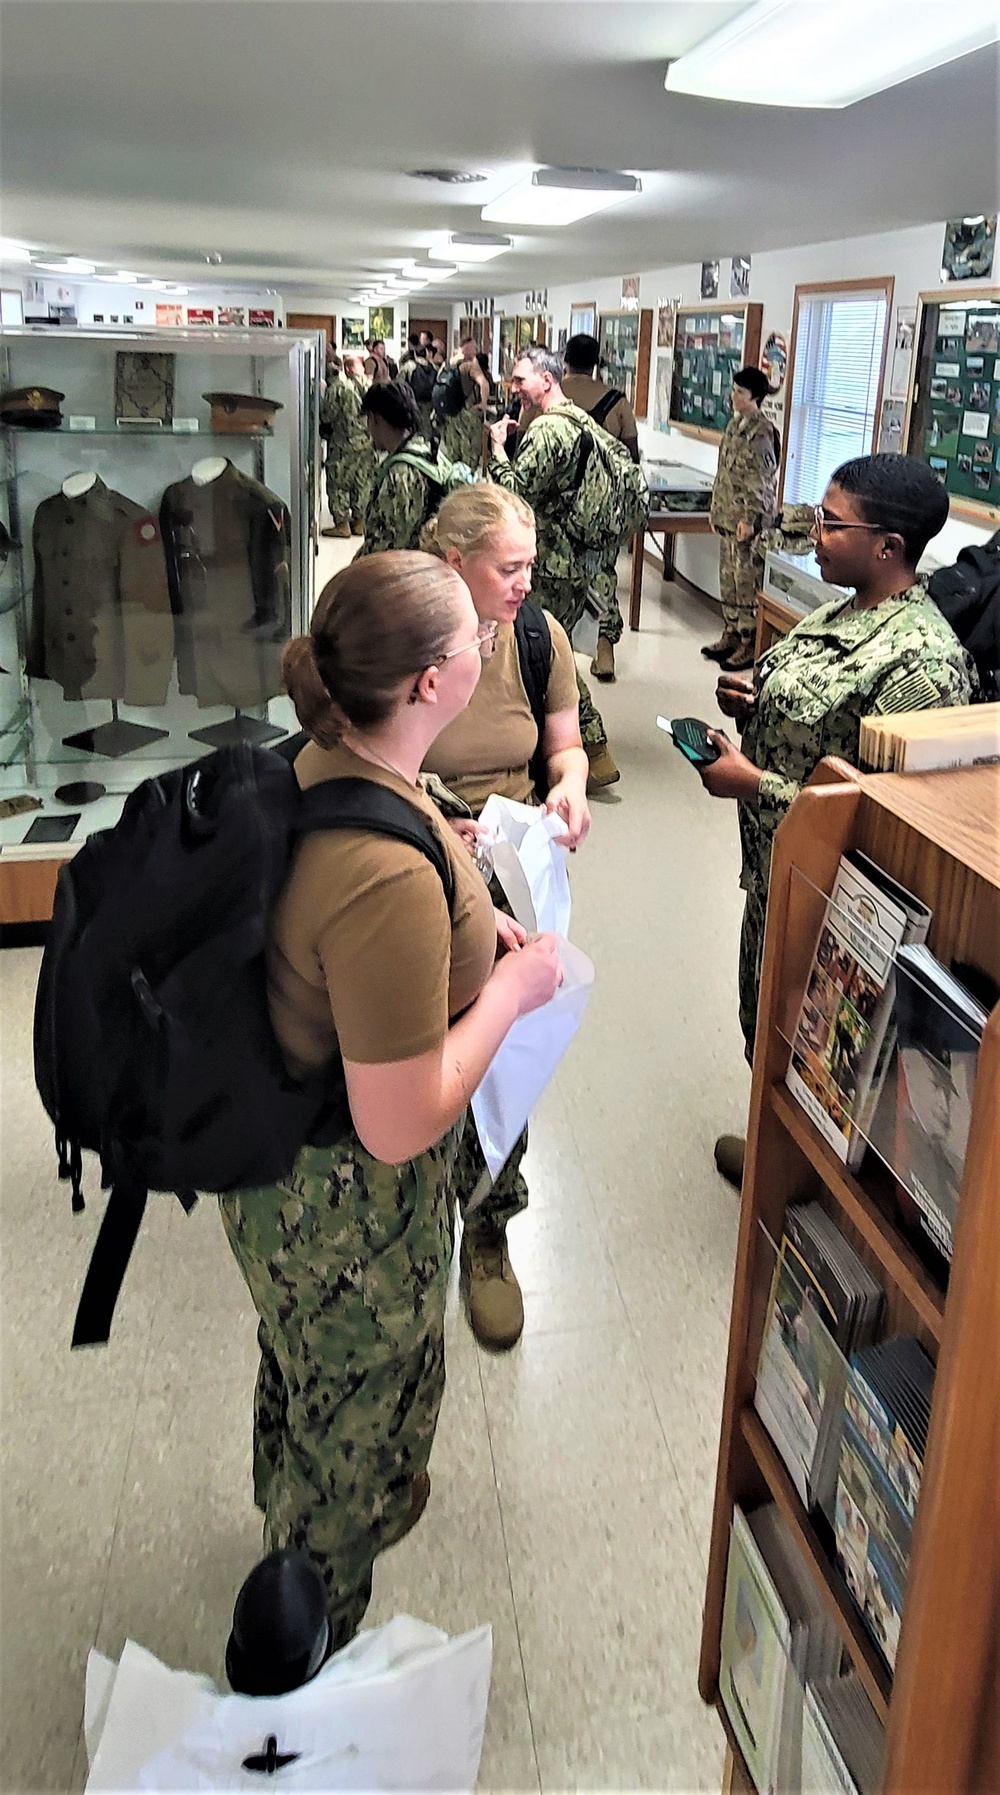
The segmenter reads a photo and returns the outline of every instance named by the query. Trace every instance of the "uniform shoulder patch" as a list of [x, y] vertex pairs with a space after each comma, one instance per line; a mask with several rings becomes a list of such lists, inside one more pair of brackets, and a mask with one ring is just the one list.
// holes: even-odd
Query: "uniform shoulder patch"
[[940, 705], [942, 695], [923, 668], [903, 669], [891, 677], [883, 686], [875, 702], [875, 712], [880, 714], [897, 713], [928, 708], [935, 708]]
[[135, 521], [134, 530], [136, 540], [143, 546], [150, 546], [160, 540], [160, 533], [157, 521], [153, 516], [147, 515]]

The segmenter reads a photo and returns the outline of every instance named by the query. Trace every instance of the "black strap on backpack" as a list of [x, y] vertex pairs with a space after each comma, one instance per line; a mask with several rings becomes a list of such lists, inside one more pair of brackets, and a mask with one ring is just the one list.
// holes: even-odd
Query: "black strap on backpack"
[[605, 427], [607, 418], [618, 403], [626, 397], [625, 393], [619, 389], [611, 389], [598, 400], [595, 406], [591, 408], [588, 415], [601, 427]]
[[521, 675], [538, 736], [536, 748], [529, 764], [529, 772], [536, 794], [542, 799], [548, 794], [547, 763], [544, 748], [544, 736], [547, 712], [546, 697], [551, 665], [551, 631], [541, 606], [526, 601], [519, 607], [514, 626]]

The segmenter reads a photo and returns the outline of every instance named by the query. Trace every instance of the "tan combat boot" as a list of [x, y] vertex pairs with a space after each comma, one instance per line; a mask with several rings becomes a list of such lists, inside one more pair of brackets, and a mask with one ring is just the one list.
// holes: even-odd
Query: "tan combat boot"
[[746, 1144], [745, 1137], [733, 1135], [723, 1135], [715, 1142], [714, 1153], [716, 1166], [719, 1173], [739, 1191], [742, 1187]]
[[465, 1225], [462, 1236], [460, 1252], [461, 1285], [472, 1330], [478, 1343], [495, 1351], [506, 1350], [512, 1347], [520, 1337], [524, 1323], [523, 1302], [519, 1285], [508, 1255], [504, 1227]]
[[600, 636], [598, 640], [596, 657], [591, 662], [590, 671], [593, 676], [603, 683], [614, 683], [616, 679], [616, 673], [614, 651], [614, 646], [607, 638]]
[[615, 763], [606, 743], [586, 747], [589, 764], [587, 787], [588, 794], [617, 782], [621, 776], [620, 771]]
[[735, 672], [751, 670], [755, 664], [755, 643], [753, 638], [738, 638], [731, 652], [721, 663], [723, 670]]
[[400, 1521], [384, 1537], [379, 1548], [380, 1551], [387, 1550], [402, 1540], [416, 1525], [423, 1513], [429, 1499], [431, 1483], [428, 1470], [421, 1470], [414, 1474], [411, 1484], [411, 1500], [409, 1508]]
[[355, 536], [363, 536], [364, 532], [364, 526], [363, 519], [358, 515], [353, 515], [350, 520], [350, 533]]
[[734, 632], [725, 629], [722, 634], [715, 642], [702, 646], [700, 652], [706, 658], [721, 662], [727, 659], [739, 643], [739, 636]]
[[321, 532], [322, 536], [328, 538], [349, 538], [351, 535], [350, 525], [346, 522], [340, 524], [336, 524], [323, 528]]

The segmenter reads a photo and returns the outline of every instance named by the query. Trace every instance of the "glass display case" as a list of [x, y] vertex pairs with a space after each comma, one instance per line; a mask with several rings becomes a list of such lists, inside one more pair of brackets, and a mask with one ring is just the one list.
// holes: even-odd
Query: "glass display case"
[[115, 823], [127, 795], [142, 779], [229, 742], [277, 740], [296, 724], [280, 680], [284, 642], [305, 628], [313, 600], [320, 335], [202, 329], [119, 332], [26, 328], [0, 331], [0, 451], [3, 483], [0, 589], [0, 873], [18, 859], [63, 858], [94, 830]]
[[732, 416], [730, 396], [733, 376], [743, 365], [759, 366], [762, 308], [758, 302], [741, 305], [702, 305], [680, 309], [677, 315], [669, 416], [672, 426], [715, 440], [724, 432]]
[[1000, 522], [1000, 287], [927, 292], [920, 295], [910, 393], [904, 435], [905, 452], [925, 459], [951, 494], [953, 509], [993, 524]]

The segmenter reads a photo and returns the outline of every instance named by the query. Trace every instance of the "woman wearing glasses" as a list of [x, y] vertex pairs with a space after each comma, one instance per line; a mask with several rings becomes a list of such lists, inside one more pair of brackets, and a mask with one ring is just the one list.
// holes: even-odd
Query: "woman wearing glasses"
[[[816, 513], [812, 535], [823, 580], [852, 590], [851, 598], [839, 598], [807, 616], [760, 658], [752, 677], [722, 672], [717, 693], [720, 710], [735, 721], [743, 742], [739, 749], [721, 731], [711, 732], [721, 757], [700, 774], [710, 794], [738, 800], [742, 850], [742, 885], [746, 894], [740, 953], [740, 1016], [748, 1058], [752, 1058], [772, 840], [775, 830], [803, 783], [824, 756], [837, 755], [857, 765], [861, 719], [872, 714], [969, 703], [974, 675], [968, 655], [917, 577], [916, 569], [929, 541], [941, 531], [948, 514], [948, 497], [927, 464], [905, 455], [874, 455], [851, 460], [838, 468]], [[742, 1181], [743, 1142], [738, 1136], [723, 1136], [715, 1146], [718, 1168], [737, 1185]]]
[[[267, 957], [269, 1013], [290, 1074], [297, 1079], [325, 1076], [343, 1122], [328, 1144], [303, 1147], [289, 1176], [276, 1185], [233, 1192], [220, 1199], [224, 1227], [258, 1312], [261, 1359], [255, 1400], [254, 1485], [268, 1550], [291, 1545], [309, 1552], [327, 1583], [334, 1649], [351, 1639], [370, 1599], [373, 1558], [412, 1526], [428, 1497], [427, 1463], [444, 1385], [443, 1317], [451, 1254], [450, 1189], [461, 1124], [471, 1095], [515, 1019], [550, 999], [561, 975], [553, 936], [525, 945], [523, 932], [494, 912], [486, 886], [467, 852], [417, 785], [420, 768], [435, 738], [467, 705], [477, 685], [488, 640], [463, 580], [438, 560], [419, 552], [396, 552], [354, 562], [327, 585], [314, 612], [310, 634], [290, 644], [285, 655], [286, 684], [309, 740], [294, 763], [303, 790], [334, 778], [362, 779], [399, 795], [432, 828], [446, 850], [453, 888], [450, 906], [439, 873], [416, 847], [363, 829], [304, 835], [272, 918]], [[510, 951], [497, 958], [499, 934]]]
[[[591, 821], [586, 792], [589, 762], [580, 737], [577, 684], [572, 649], [564, 629], [553, 617], [527, 602], [536, 550], [535, 514], [520, 497], [492, 484], [482, 483], [451, 493], [425, 528], [421, 543], [463, 577], [483, 626], [492, 629], [496, 644], [468, 706], [435, 739], [424, 763], [462, 803], [470, 823], [455, 825], [475, 847], [475, 821], [492, 792], [520, 802], [541, 803], [564, 820], [565, 830], [556, 839], [572, 851], [587, 837]], [[471, 1327], [481, 1343], [498, 1351], [512, 1347], [523, 1329], [523, 1302], [507, 1249], [506, 1224], [527, 1206], [527, 1190], [520, 1166], [526, 1142], [525, 1133], [482, 1202], [466, 1216], [461, 1249], [463, 1284]], [[472, 1196], [485, 1169], [475, 1132], [470, 1127], [463, 1138], [455, 1190], [461, 1206]], [[545, 714], [541, 731], [530, 701], [531, 671], [525, 660], [540, 654], [538, 709]]]

